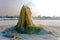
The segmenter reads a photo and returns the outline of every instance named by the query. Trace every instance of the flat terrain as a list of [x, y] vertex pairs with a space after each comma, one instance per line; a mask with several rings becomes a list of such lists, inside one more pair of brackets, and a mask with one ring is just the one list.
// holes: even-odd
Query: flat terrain
[[[31, 34], [33, 35], [22, 34], [19, 36], [23, 39], [21, 40], [60, 40], [60, 20], [33, 20], [34, 23], [42, 26], [41, 24], [45, 25], [42, 27], [47, 30], [52, 32], [54, 35], [50, 34], [43, 34], [45, 35], [39, 34], [41, 35], [37, 35]], [[16, 20], [0, 20], [0, 39], [3, 40], [10, 40], [12, 39], [3, 37], [1, 32], [3, 31], [1, 30], [6, 30], [4, 29], [12, 27], [16, 25], [18, 21]]]

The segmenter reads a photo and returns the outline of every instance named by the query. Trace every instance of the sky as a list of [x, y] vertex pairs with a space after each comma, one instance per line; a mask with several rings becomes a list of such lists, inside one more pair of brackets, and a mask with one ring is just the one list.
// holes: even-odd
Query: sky
[[20, 12], [22, 5], [26, 5], [29, 6], [32, 12], [32, 16], [60, 16], [60, 0], [0, 0], [0, 16], [11, 15], [15, 16], [20, 14]]

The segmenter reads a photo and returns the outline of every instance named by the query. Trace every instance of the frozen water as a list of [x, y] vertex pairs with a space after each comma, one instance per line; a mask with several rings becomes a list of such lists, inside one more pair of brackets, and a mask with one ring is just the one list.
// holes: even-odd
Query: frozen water
[[[46, 29], [51, 30], [49, 31], [53, 32], [54, 35], [49, 34], [39, 35], [32, 35], [22, 34], [19, 36], [23, 39], [21, 40], [60, 40], [60, 20], [33, 20], [34, 23], [38, 24], [42, 24], [47, 25]], [[0, 25], [16, 25], [18, 21], [19, 20], [0, 20]], [[0, 40], [10, 40], [10, 38], [6, 38], [1, 35], [3, 35], [2, 32], [1, 34], [2, 30], [0, 30]], [[44, 30], [42, 30], [41, 33], [42, 34]], [[44, 33], [45, 33], [45, 32], [44, 31]]]

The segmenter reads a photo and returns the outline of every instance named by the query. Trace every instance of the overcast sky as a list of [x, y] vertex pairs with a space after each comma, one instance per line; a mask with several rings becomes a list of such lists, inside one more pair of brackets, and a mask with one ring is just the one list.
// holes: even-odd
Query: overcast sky
[[23, 4], [26, 5], [28, 5], [30, 8], [32, 12], [32, 15], [35, 16], [41, 15], [42, 16], [60, 16], [60, 0], [0, 0], [0, 15], [3, 15], [1, 16], [6, 15], [19, 15], [20, 10]]

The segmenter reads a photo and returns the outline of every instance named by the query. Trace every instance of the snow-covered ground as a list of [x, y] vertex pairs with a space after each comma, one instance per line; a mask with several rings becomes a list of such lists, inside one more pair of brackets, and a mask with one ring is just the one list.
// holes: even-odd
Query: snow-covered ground
[[[32, 21], [36, 24], [43, 24], [47, 26], [46, 29], [47, 29], [53, 32], [54, 35], [48, 34], [41, 35], [37, 35], [31, 34], [33, 35], [22, 34], [20, 35], [22, 39], [23, 40], [60, 40], [60, 20], [34, 20]], [[0, 20], [0, 26], [3, 25], [16, 25], [18, 21], [16, 20]], [[3, 37], [0, 29], [0, 40], [11, 40], [11, 39]]]
[[[34, 20], [32, 21], [36, 24], [40, 24], [49, 25], [56, 26], [60, 26], [60, 20]], [[16, 25], [18, 21], [19, 20], [0, 20], [0, 25]]]

